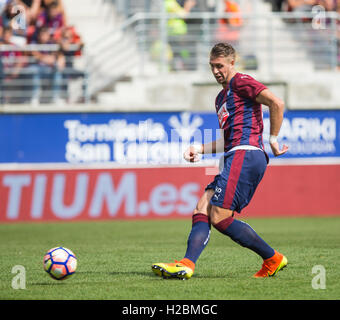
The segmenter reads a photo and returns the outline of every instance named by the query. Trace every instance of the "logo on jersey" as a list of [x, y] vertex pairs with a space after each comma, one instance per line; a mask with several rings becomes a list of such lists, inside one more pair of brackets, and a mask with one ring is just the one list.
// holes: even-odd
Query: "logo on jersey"
[[229, 115], [229, 111], [228, 113], [226, 102], [225, 103], [224, 102], [220, 108], [217, 113], [220, 126], [220, 128], [223, 128], [225, 126], [227, 119]]

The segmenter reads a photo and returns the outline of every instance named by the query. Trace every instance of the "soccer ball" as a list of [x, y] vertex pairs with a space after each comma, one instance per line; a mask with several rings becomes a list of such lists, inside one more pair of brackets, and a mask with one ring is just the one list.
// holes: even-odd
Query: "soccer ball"
[[44, 270], [54, 279], [59, 280], [63, 280], [68, 278], [75, 273], [77, 266], [77, 259], [74, 253], [70, 250], [66, 248], [62, 247], [56, 247], [49, 250], [45, 255], [43, 261]]

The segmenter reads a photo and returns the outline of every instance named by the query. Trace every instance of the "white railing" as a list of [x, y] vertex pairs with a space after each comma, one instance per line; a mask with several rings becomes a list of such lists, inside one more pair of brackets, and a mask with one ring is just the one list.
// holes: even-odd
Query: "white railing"
[[[336, 12], [325, 12], [322, 21], [316, 20], [314, 13], [274, 13], [256, 14], [244, 13], [237, 15], [230, 13], [204, 12], [192, 13], [185, 18], [188, 31], [184, 34], [175, 35], [169, 33], [169, 21], [179, 16], [162, 12], [150, 12], [148, 13], [137, 13], [125, 20], [116, 28], [87, 46], [92, 48], [91, 54], [85, 56], [86, 68], [78, 72], [82, 82], [80, 93], [82, 101], [88, 101], [107, 86], [136, 70], [140, 76], [151, 76], [157, 74], [181, 71], [198, 72], [207, 72], [209, 67], [208, 62], [208, 55], [212, 45], [218, 42], [224, 41], [232, 43], [238, 51], [238, 68], [256, 70], [265, 75], [275, 75], [286, 72], [305, 73], [321, 70], [336, 70], [338, 66], [338, 53], [337, 24], [340, 20]], [[25, 58], [29, 60], [26, 66], [22, 68], [23, 77], [19, 78], [8, 77], [14, 70], [3, 68], [1, 79], [1, 101], [19, 100], [26, 104], [32, 97], [32, 80], [37, 71], [30, 68], [36, 64], [28, 52], [36, 49], [30, 46], [11, 48], [0, 46], [0, 52], [19, 51], [26, 52]], [[66, 75], [72, 68], [65, 67], [61, 82], [58, 74], [58, 87], [67, 86], [71, 83]], [[50, 85], [45, 91], [47, 101], [51, 100], [57, 89]], [[236, 17], [241, 18], [242, 22], [239, 26], [220, 23]], [[69, 91], [63, 92], [66, 99]], [[9, 59], [18, 59], [12, 55]], [[7, 63], [3, 57], [2, 64]], [[51, 47], [50, 50], [59, 50]], [[73, 57], [69, 61], [71, 65]]]
[[[207, 54], [214, 43], [221, 41], [226, 41], [235, 45], [241, 59], [250, 56], [262, 63], [270, 72], [280, 70], [282, 64], [295, 64], [310, 61], [315, 69], [337, 69], [337, 24], [340, 20], [338, 14], [333, 12], [325, 13], [325, 23], [319, 25], [314, 21], [315, 17], [312, 13], [282, 13], [258, 14], [243, 14], [239, 15], [229, 14], [219, 14], [207, 12], [203, 13], [191, 14], [185, 18], [188, 25], [188, 32], [183, 35], [171, 35], [167, 34], [168, 21], [177, 16], [165, 14], [148, 14], [140, 18], [135, 29], [141, 48], [149, 54], [155, 41], [160, 41], [161, 54], [158, 61], [162, 66], [161, 70], [169, 70], [169, 60], [166, 47], [171, 49], [174, 56], [178, 56], [182, 49], [187, 50], [189, 55], [188, 68], [194, 70], [207, 68]], [[228, 19], [240, 16], [242, 21], [241, 26], [224, 25], [218, 22], [222, 19]]]
[[[101, 65], [105, 76], [105, 70], [115, 71], [114, 76], [110, 76], [103, 80], [103, 71], [92, 84], [91, 95], [96, 93], [105, 85], [120, 78], [129, 73], [131, 69], [138, 70], [139, 75], [146, 76], [161, 72], [165, 73], [185, 70], [190, 71], [207, 71], [208, 67], [207, 59], [211, 46], [217, 42], [224, 41], [232, 43], [238, 52], [238, 58], [239, 68], [258, 70], [265, 76], [289, 72], [312, 72], [316, 70], [336, 70], [338, 65], [338, 51], [337, 24], [340, 20], [338, 14], [334, 12], [325, 12], [321, 20], [317, 20], [315, 14], [306, 12], [302, 13], [281, 12], [277, 13], [243, 13], [239, 14], [210, 12], [204, 12], [192, 13], [186, 16], [187, 30], [186, 34], [174, 35], [169, 34], [169, 20], [179, 18], [174, 14], [169, 14], [163, 11], [159, 12], [137, 13], [122, 22], [119, 28], [98, 39], [90, 46], [98, 47], [96, 64], [88, 63], [90, 74], [95, 79], [97, 70]], [[236, 26], [220, 23], [236, 17], [241, 19], [242, 23]], [[121, 43], [127, 41], [127, 49], [121, 49]]]
[[[87, 86], [87, 75], [86, 70], [77, 68], [75, 63], [78, 57], [73, 53], [79, 50], [79, 45], [70, 45], [68, 49], [71, 54], [60, 55], [60, 46], [53, 44], [29, 44], [23, 46], [0, 44], [0, 104], [31, 104], [35, 106], [39, 104], [62, 104], [68, 102], [84, 102], [88, 101]], [[54, 61], [38, 61], [32, 52], [38, 52], [55, 56]]]

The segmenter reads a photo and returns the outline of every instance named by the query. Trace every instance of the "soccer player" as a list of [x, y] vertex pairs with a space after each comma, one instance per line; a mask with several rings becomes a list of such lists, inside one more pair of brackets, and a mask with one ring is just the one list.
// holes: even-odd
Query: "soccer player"
[[223, 89], [217, 96], [215, 103], [220, 128], [223, 134], [221, 138], [213, 142], [200, 145], [192, 145], [184, 152], [184, 157], [187, 161], [194, 162], [199, 161], [198, 154], [215, 153], [224, 152], [224, 165], [222, 170], [206, 188], [205, 192], [198, 202], [192, 217], [192, 228], [187, 241], [187, 249], [183, 259], [174, 263], [156, 263], [151, 266], [154, 273], [165, 278], [172, 278], [189, 279], [193, 275], [196, 262], [209, 241], [211, 224], [220, 232], [229, 237], [238, 244], [251, 250], [260, 256], [263, 260], [262, 268], [254, 274], [255, 279], [272, 276], [287, 265], [288, 261], [284, 255], [275, 250], [267, 243], [246, 223], [234, 218], [234, 212], [240, 213], [242, 209], [248, 205], [265, 172], [268, 161], [268, 157], [264, 150], [262, 135], [263, 131], [263, 124], [261, 104], [268, 105], [270, 114], [270, 137], [269, 141], [273, 154], [277, 156], [284, 154], [289, 149], [285, 144], [280, 150], [277, 138], [283, 119], [284, 103], [262, 84], [246, 74], [237, 73], [234, 67], [235, 61], [235, 50], [230, 44], [220, 43], [214, 46], [210, 53], [210, 62], [211, 70], [217, 82], [222, 85]]

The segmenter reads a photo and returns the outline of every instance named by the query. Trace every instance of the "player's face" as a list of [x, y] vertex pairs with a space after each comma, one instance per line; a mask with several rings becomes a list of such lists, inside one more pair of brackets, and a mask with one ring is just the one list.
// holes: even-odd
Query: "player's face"
[[234, 59], [231, 57], [218, 56], [220, 57], [210, 57], [210, 64], [211, 70], [216, 80], [219, 84], [227, 84], [229, 77], [231, 74], [233, 70], [234, 64]]

